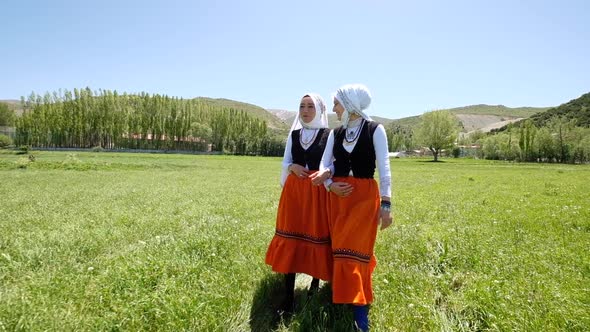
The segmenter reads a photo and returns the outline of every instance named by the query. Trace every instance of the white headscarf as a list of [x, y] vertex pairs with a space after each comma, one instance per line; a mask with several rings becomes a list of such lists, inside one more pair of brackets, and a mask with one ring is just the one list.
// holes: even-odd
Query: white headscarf
[[313, 101], [316, 112], [314, 119], [310, 123], [305, 123], [301, 118], [299, 112], [295, 118], [293, 123], [291, 127], [291, 132], [303, 128], [311, 129], [328, 128], [328, 118], [326, 110], [326, 106], [324, 100], [317, 94], [313, 93], [309, 93], [305, 95], [304, 94], [303, 98], [307, 96], [311, 97]]
[[367, 87], [361, 84], [349, 84], [343, 86], [336, 91], [334, 97], [343, 107], [345, 111], [342, 115], [342, 124], [344, 128], [347, 128], [350, 114], [357, 114], [367, 121], [372, 121], [370, 117], [363, 112], [363, 110], [367, 109], [371, 102], [371, 94]]
[[[328, 128], [328, 119], [325, 102], [318, 94], [312, 93], [308, 93], [301, 98], [303, 98], [307, 96], [311, 97], [314, 103], [314, 107], [316, 111], [314, 119], [308, 123], [305, 123], [301, 118], [299, 112], [295, 118], [291, 127], [291, 132], [288, 138], [292, 137], [292, 132], [301, 128], [312, 129]], [[283, 186], [287, 178], [288, 174], [287, 168], [283, 167], [281, 177], [281, 186]], [[291, 153], [291, 151], [285, 151], [285, 153]], [[304, 133], [299, 133], [302, 135]]]

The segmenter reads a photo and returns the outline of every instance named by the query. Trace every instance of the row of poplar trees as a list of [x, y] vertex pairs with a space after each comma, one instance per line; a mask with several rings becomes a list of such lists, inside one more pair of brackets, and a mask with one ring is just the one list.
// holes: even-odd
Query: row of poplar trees
[[534, 162], [584, 163], [590, 162], [590, 128], [578, 125], [576, 120], [559, 117], [554, 117], [546, 122], [543, 126], [538, 127], [529, 119], [521, 122], [519, 126], [509, 125], [506, 130], [486, 136], [479, 140], [482, 146], [480, 154], [487, 159], [495, 159]]
[[22, 96], [23, 115], [16, 120], [15, 144], [44, 148], [87, 148], [169, 150], [186, 151], [209, 151], [245, 155], [282, 155], [284, 143], [269, 132], [265, 121], [252, 116], [245, 111], [209, 105], [195, 99], [185, 99], [155, 94], [120, 94], [116, 91], [104, 90], [94, 92], [88, 88], [62, 91], [40, 95], [33, 93], [26, 99]]

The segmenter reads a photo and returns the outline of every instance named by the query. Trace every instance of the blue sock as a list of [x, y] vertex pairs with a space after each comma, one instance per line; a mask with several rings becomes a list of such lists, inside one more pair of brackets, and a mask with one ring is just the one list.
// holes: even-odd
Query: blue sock
[[369, 331], [369, 321], [368, 317], [369, 307], [368, 305], [360, 306], [354, 305], [353, 308], [354, 319], [356, 323], [358, 328], [365, 332], [365, 331]]

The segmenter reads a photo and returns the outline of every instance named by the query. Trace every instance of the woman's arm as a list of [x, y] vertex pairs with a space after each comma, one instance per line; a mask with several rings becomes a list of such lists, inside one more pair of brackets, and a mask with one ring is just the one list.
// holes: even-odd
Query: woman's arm
[[382, 200], [386, 200], [389, 201], [391, 197], [391, 176], [389, 155], [387, 138], [386, 133], [384, 127], [380, 124], [375, 131], [373, 137], [373, 143], [375, 150], [377, 165], [379, 173], [380, 193]]
[[292, 146], [292, 144], [291, 133], [289, 133], [287, 140], [283, 158], [282, 165], [282, 170], [281, 174], [280, 183], [281, 187], [283, 187], [289, 174], [289, 166], [292, 164], [293, 160], [291, 152]]
[[392, 224], [393, 220], [391, 212], [391, 177], [388, 146], [386, 133], [384, 127], [380, 124], [377, 128], [373, 136], [373, 141], [379, 174], [381, 202], [380, 207], [380, 216], [379, 220], [381, 223], [381, 228], [382, 230], [388, 227]]

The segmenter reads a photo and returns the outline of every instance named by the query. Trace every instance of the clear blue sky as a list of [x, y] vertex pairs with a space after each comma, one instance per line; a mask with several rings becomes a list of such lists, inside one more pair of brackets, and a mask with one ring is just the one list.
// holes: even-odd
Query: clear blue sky
[[368, 114], [394, 118], [418, 115], [429, 110], [484, 103], [511, 106], [556, 106], [590, 91], [590, 1], [557, 0], [431, 1], [344, 0], [334, 1], [123, 1], [40, 1], [21, 0], [3, 2], [0, 35], [0, 99], [18, 99], [23, 95], [86, 87], [131, 92], [148, 92], [188, 98], [200, 96], [235, 99], [268, 108], [296, 110], [301, 96], [306, 92], [318, 92], [331, 104], [331, 93], [343, 83], [364, 83], [371, 89], [374, 99]]

